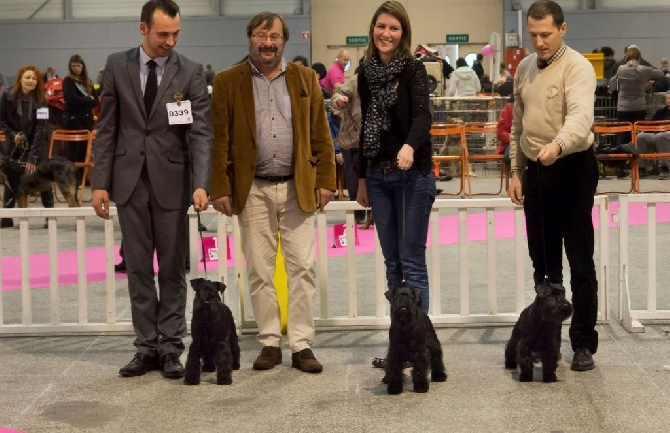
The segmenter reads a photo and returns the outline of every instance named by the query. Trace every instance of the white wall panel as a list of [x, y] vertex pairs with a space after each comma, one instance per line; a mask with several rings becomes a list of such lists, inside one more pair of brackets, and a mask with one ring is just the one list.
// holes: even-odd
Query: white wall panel
[[646, 7], [662, 7], [666, 8], [670, 7], [670, 0], [637, 0], [633, 1], [629, 0], [600, 0], [600, 5], [601, 9], [638, 9]]
[[46, 2], [43, 0], [0, 0], [0, 20], [28, 19], [33, 15], [32, 19], [63, 19], [64, 15], [63, 0], [50, 0], [41, 10], [40, 7]]
[[282, 15], [302, 14], [302, 0], [221, 0], [221, 7], [222, 15], [227, 16], [253, 16], [262, 11], [270, 11], [278, 13]]
[[[137, 17], [139, 22], [140, 11], [146, 0], [117, 0], [111, 1], [89, 0], [72, 0], [73, 18], [102, 18], [125, 17]], [[185, 17], [188, 16], [204, 16], [211, 15], [213, 11], [212, 2], [217, 0], [178, 0], [181, 15]]]

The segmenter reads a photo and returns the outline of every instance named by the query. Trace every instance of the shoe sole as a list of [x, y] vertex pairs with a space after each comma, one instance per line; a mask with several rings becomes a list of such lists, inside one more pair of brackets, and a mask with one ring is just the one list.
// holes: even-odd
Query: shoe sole
[[591, 370], [595, 368], [595, 364], [588, 366], [571, 366], [571, 370], [576, 371], [587, 371]]
[[178, 379], [183, 378], [184, 374], [183, 372], [166, 373], [166, 372], [161, 371], [162, 376], [167, 379]]
[[316, 367], [312, 369], [303, 369], [301, 368], [297, 365], [293, 364], [291, 368], [295, 368], [303, 372], [310, 373], [320, 373], [323, 371], [323, 367]]

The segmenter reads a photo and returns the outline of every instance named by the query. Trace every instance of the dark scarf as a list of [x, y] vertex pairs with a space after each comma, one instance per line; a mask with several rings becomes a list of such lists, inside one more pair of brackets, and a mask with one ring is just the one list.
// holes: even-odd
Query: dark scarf
[[407, 63], [408, 59], [402, 58], [394, 58], [386, 65], [382, 64], [379, 59], [373, 58], [365, 62], [364, 69], [371, 95], [370, 104], [367, 109], [363, 132], [362, 153], [367, 158], [373, 158], [379, 153], [381, 131], [388, 131], [390, 127], [390, 119], [389, 114], [390, 108], [397, 102], [397, 93], [395, 85], [396, 78], [402, 71]]

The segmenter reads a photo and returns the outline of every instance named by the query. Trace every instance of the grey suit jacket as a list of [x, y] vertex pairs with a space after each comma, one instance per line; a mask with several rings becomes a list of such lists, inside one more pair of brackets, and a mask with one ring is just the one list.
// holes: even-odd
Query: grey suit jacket
[[[115, 53], [108, 57], [105, 70], [100, 119], [93, 149], [94, 160], [92, 188], [108, 190], [111, 200], [119, 204], [125, 204], [131, 196], [145, 164], [155, 197], [161, 206], [167, 209], [176, 209], [189, 206], [193, 191], [199, 187], [209, 191], [211, 172], [210, 162], [212, 139], [209, 98], [202, 66], [173, 51], [167, 61], [166, 66], [156, 98], [150, 113], [145, 112], [140, 80], [139, 47], [125, 52]], [[175, 101], [174, 94], [183, 94], [182, 100], [191, 100], [193, 119], [192, 125], [169, 125], [166, 104]]]

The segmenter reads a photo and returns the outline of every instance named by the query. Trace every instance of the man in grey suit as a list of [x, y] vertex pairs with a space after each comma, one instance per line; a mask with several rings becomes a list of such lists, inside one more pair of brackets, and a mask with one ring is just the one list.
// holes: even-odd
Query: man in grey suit
[[[139, 376], [159, 368], [166, 379], [183, 377], [183, 368], [179, 358], [184, 349], [182, 339], [186, 334], [185, 306], [187, 292], [185, 278], [184, 260], [186, 248], [186, 213], [192, 199], [195, 211], [207, 209], [211, 169], [210, 163], [212, 136], [208, 95], [202, 66], [173, 51], [180, 32], [179, 6], [171, 0], [150, 0], [142, 7], [140, 28], [143, 40], [140, 47], [110, 55], [105, 70], [100, 123], [94, 147], [93, 190], [93, 206], [98, 216], [108, 219], [110, 199], [116, 203], [123, 238], [124, 254], [127, 266], [132, 318], [135, 334], [136, 356], [118, 372], [123, 377]], [[158, 294], [154, 281], [153, 258], [154, 250], [158, 260]]]

